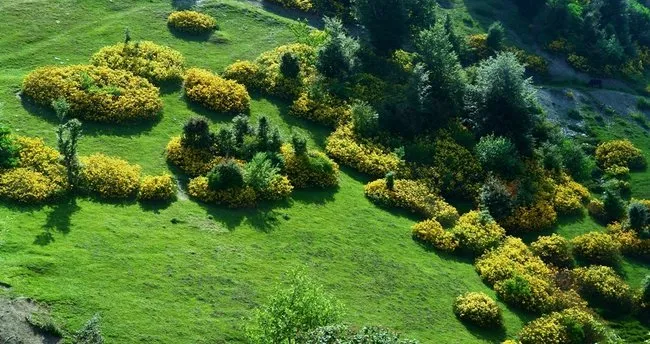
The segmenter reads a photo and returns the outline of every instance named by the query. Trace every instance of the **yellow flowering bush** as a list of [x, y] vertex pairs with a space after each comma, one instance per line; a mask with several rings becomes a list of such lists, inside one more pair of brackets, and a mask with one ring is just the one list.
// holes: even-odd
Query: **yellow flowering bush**
[[625, 255], [634, 256], [646, 259], [650, 259], [650, 239], [645, 238], [645, 239], [640, 238], [637, 232], [631, 229], [624, 227], [621, 223], [615, 222], [607, 226], [607, 233], [617, 242], [618, 242], [621, 248], [621, 252]]
[[267, 189], [263, 190], [259, 196], [264, 199], [273, 201], [285, 199], [289, 197], [294, 188], [287, 176], [278, 176], [273, 179]]
[[470, 292], [457, 297], [453, 305], [453, 310], [456, 316], [461, 320], [481, 327], [488, 328], [502, 327], [503, 325], [501, 310], [495, 301], [486, 294], [479, 292]]
[[596, 152], [595, 154], [597, 163], [604, 169], [608, 169], [616, 166], [625, 167], [632, 169], [641, 169], [645, 167], [646, 161], [641, 150], [637, 148], [628, 140], [615, 140], [602, 143], [596, 148]]
[[541, 56], [532, 53], [528, 53], [525, 51], [516, 47], [509, 47], [505, 50], [514, 53], [519, 62], [525, 65], [527, 71], [529, 71], [539, 75], [548, 75], [549, 65], [548, 61]]
[[65, 168], [59, 161], [59, 152], [53, 148], [47, 146], [41, 138], [34, 138], [18, 136], [16, 142], [20, 148], [19, 153], [19, 163], [18, 167], [22, 167], [42, 174], [48, 178], [52, 184], [57, 185], [59, 189], [67, 189], [67, 178]]
[[505, 219], [503, 225], [507, 230], [515, 232], [539, 232], [550, 228], [557, 222], [557, 214], [553, 205], [551, 202], [543, 200], [538, 200], [538, 201], [528, 206], [523, 206], [515, 208], [513, 212], [509, 217]]
[[604, 266], [591, 266], [589, 267], [583, 267], [575, 269], [574, 272], [578, 285], [579, 292], [583, 296], [592, 304], [603, 306], [622, 311], [628, 310], [632, 302], [632, 293], [630, 288], [624, 280], [616, 274], [615, 270], [610, 267]]
[[121, 43], [103, 48], [93, 55], [90, 61], [93, 65], [101, 67], [107, 67], [116, 70], [122, 70], [131, 72], [135, 75], [145, 78], [153, 82], [161, 82], [181, 79], [183, 74], [185, 61], [183, 55], [179, 52], [166, 46], [161, 46], [149, 41], [142, 41], [134, 43]]
[[351, 112], [350, 108], [345, 102], [338, 100], [331, 96], [326, 96], [322, 99], [313, 99], [308, 92], [302, 92], [298, 98], [292, 104], [289, 114], [298, 117], [314, 121], [328, 126], [335, 127], [349, 121], [351, 117]]
[[286, 144], [282, 146], [281, 151], [285, 161], [285, 171], [291, 182], [296, 188], [317, 187], [325, 188], [338, 186], [340, 173], [338, 165], [323, 153], [318, 151], [310, 150], [304, 155], [297, 155], [291, 145]]
[[458, 246], [458, 242], [452, 233], [445, 231], [441, 224], [437, 220], [429, 219], [415, 224], [412, 228], [412, 233], [414, 238], [430, 245], [439, 250], [450, 252], [454, 251]]
[[202, 105], [209, 109], [218, 112], [236, 113], [247, 112], [249, 108], [251, 100], [246, 87], [232, 80], [224, 79], [206, 70], [194, 68], [187, 71], [184, 81], [184, 90], [185, 94], [189, 99]]
[[106, 156], [102, 154], [95, 154], [88, 157], [83, 157], [80, 159], [83, 167], [80, 174], [80, 179], [82, 187], [89, 192], [96, 194], [103, 198], [114, 199], [120, 199], [129, 198], [135, 195], [140, 185], [140, 177], [141, 169], [139, 165], [131, 165], [126, 161], [116, 158]]
[[563, 38], [562, 38], [551, 41], [548, 45], [548, 49], [556, 53], [560, 53], [567, 52], [570, 48], [569, 44], [567, 40]]
[[210, 151], [205, 149], [200, 149], [183, 145], [181, 137], [177, 136], [172, 138], [166, 147], [166, 157], [168, 162], [179, 168], [189, 175], [194, 176], [205, 175], [223, 159], [220, 157], [214, 157]]
[[551, 279], [541, 276], [537, 276], [530, 274], [516, 274], [511, 277], [497, 282], [493, 285], [498, 296], [506, 302], [529, 311], [537, 313], [543, 313], [557, 308], [557, 294], [560, 290], [555, 287]]
[[490, 217], [478, 211], [472, 211], [463, 214], [452, 229], [451, 232], [459, 243], [459, 247], [478, 255], [491, 248], [498, 246], [501, 241], [505, 238], [506, 234], [504, 229], [500, 226]]
[[14, 201], [24, 203], [40, 203], [49, 200], [64, 190], [59, 184], [55, 183], [49, 178], [42, 173], [21, 167], [0, 172], [0, 197]]
[[588, 204], [587, 207], [589, 214], [596, 219], [600, 221], [604, 221], [607, 217], [607, 215], [605, 209], [604, 204], [601, 200], [595, 199], [591, 199]]
[[472, 153], [464, 147], [455, 142], [449, 135], [443, 133], [442, 137], [438, 137], [434, 143], [434, 153], [431, 167], [437, 177], [429, 181], [444, 195], [462, 196], [471, 199], [475, 198], [479, 188], [483, 173], [480, 164]]
[[[305, 44], [298, 43], [294, 44], [284, 45], [261, 54], [254, 62], [259, 65], [262, 75], [261, 84], [261, 88], [267, 93], [287, 98], [294, 98], [299, 95], [305, 85], [309, 84], [316, 75], [315, 63], [316, 51], [314, 47]], [[283, 76], [280, 69], [282, 57], [285, 53], [290, 53], [297, 57], [299, 62], [300, 72], [298, 78], [287, 78]]]
[[412, 180], [395, 180], [393, 190], [389, 190], [384, 179], [380, 179], [367, 184], [364, 189], [365, 195], [373, 202], [381, 206], [388, 207], [402, 208], [421, 215], [429, 219], [434, 219], [446, 226], [452, 226], [459, 218], [458, 211], [446, 202], [440, 197], [430, 192], [429, 188], [424, 184], [420, 182]]
[[326, 152], [336, 160], [361, 172], [377, 177], [383, 177], [387, 173], [391, 171], [396, 171], [400, 168], [401, 162], [400, 158], [394, 153], [377, 144], [371, 142], [367, 140], [356, 138], [350, 126], [341, 126], [333, 133], [328, 138], [326, 142]]
[[477, 34], [469, 36], [467, 42], [469, 47], [477, 58], [479, 60], [487, 58], [490, 54], [490, 50], [487, 45], [487, 34]]
[[540, 236], [536, 241], [532, 243], [530, 247], [533, 253], [542, 259], [546, 263], [558, 267], [569, 267], [573, 265], [573, 261], [570, 242], [565, 238], [555, 233], [549, 236]]
[[589, 63], [589, 61], [586, 57], [574, 54], [569, 54], [567, 58], [567, 62], [574, 68], [579, 71], [587, 73], [589, 73], [592, 69]]
[[571, 241], [573, 248], [573, 252], [577, 259], [589, 264], [608, 265], [617, 265], [620, 261], [621, 251], [620, 244], [609, 235], [605, 233], [595, 232], [591, 232], [578, 236]]
[[262, 80], [263, 76], [261, 72], [260, 66], [255, 63], [248, 61], [240, 61], [238, 60], [227, 67], [222, 74], [224, 78], [236, 81], [241, 84], [246, 86], [249, 89], [259, 89], [262, 85]]
[[583, 203], [589, 200], [590, 194], [588, 189], [575, 181], [568, 179], [563, 183], [558, 185], [555, 189], [555, 194], [553, 200], [554, 207], [557, 212], [561, 214], [571, 214], [580, 212], [583, 207]]
[[[558, 312], [554, 312], [543, 316], [530, 322], [523, 328], [519, 335], [519, 342], [522, 344], [537, 344], [541, 343], [548, 344], [587, 343], [607, 343], [605, 329], [591, 314], [584, 310], [576, 308], [570, 308]], [[581, 333], [576, 333], [576, 327], [580, 329]]]
[[292, 8], [307, 12], [311, 11], [314, 9], [314, 5], [312, 1], [310, 0], [265, 0], [268, 1], [273, 2], [289, 8]]
[[121, 122], [137, 120], [150, 120], [159, 118], [162, 110], [162, 102], [159, 97], [159, 89], [145, 79], [126, 71], [114, 70], [104, 67], [99, 67], [84, 65], [76, 65], [61, 67], [44, 67], [36, 70], [27, 75], [23, 82], [22, 89], [23, 94], [41, 105], [51, 106], [52, 101], [64, 97], [70, 105], [70, 114], [84, 120], [103, 122]]
[[170, 14], [167, 20], [167, 24], [171, 28], [181, 31], [198, 34], [211, 32], [217, 29], [217, 21], [212, 16], [198, 12], [189, 10], [182, 11], [175, 11]]
[[213, 190], [209, 188], [207, 177], [201, 176], [190, 180], [188, 187], [188, 191], [189, 195], [207, 203], [213, 203], [226, 206], [230, 208], [245, 208], [254, 206], [258, 197], [255, 191], [250, 187], [225, 189], [221, 190]]
[[538, 276], [541, 278], [551, 278], [552, 274], [551, 270], [539, 257], [535, 256], [521, 239], [507, 236], [503, 243], [495, 249], [487, 252], [476, 261], [475, 268], [483, 280], [492, 285], [501, 280], [505, 280], [517, 274]]
[[139, 188], [138, 199], [142, 201], [166, 201], [173, 200], [176, 195], [176, 183], [170, 174], [165, 174], [160, 176], [145, 176], [142, 180]]

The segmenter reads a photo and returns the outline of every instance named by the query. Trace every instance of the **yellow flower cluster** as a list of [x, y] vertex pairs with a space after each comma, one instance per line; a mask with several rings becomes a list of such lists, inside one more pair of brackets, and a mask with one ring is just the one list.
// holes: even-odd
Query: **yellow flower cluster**
[[583, 204], [589, 200], [590, 194], [588, 189], [580, 184], [568, 178], [563, 183], [556, 186], [555, 193], [553, 201], [555, 210], [561, 214], [571, 214], [580, 212], [583, 208]]
[[570, 267], [573, 263], [573, 259], [571, 253], [571, 248], [568, 240], [560, 235], [554, 233], [550, 236], [540, 236], [536, 241], [531, 244], [531, 249], [533, 253], [542, 259], [545, 263], [553, 265], [557, 267]]
[[569, 44], [567, 40], [563, 38], [561, 38], [550, 42], [547, 47], [550, 50], [557, 53], [561, 53], [566, 52], [570, 50], [570, 48]]
[[621, 249], [620, 243], [607, 234], [598, 232], [590, 232], [579, 236], [571, 240], [573, 248], [573, 252], [576, 258], [590, 264], [615, 265], [620, 261]]
[[259, 196], [264, 199], [273, 201], [285, 199], [289, 197], [292, 192], [294, 188], [287, 176], [278, 176], [272, 180], [269, 186], [266, 190], [263, 190]]
[[90, 61], [94, 66], [106, 67], [117, 70], [122, 70], [131, 72], [135, 75], [145, 78], [153, 82], [161, 82], [181, 79], [183, 74], [185, 61], [183, 55], [179, 52], [166, 46], [161, 46], [149, 41], [144, 41], [133, 43], [121, 43], [103, 48], [93, 55]]
[[456, 316], [461, 320], [485, 328], [497, 328], [503, 325], [501, 310], [495, 301], [486, 294], [479, 292], [470, 292], [457, 297], [453, 305], [453, 310]]
[[607, 232], [613, 239], [619, 243], [623, 254], [638, 257], [644, 259], [650, 259], [650, 239], [646, 238], [642, 239], [635, 231], [624, 227], [621, 223], [613, 223], [607, 226]]
[[515, 54], [519, 62], [525, 65], [527, 70], [539, 75], [544, 75], [548, 74], [548, 61], [541, 56], [532, 53], [528, 53], [525, 51], [516, 47], [508, 47], [507, 50]]
[[538, 200], [538, 201], [529, 206], [522, 206], [515, 209], [512, 215], [505, 219], [503, 225], [507, 230], [515, 232], [539, 232], [550, 228], [557, 222], [557, 214], [552, 203], [544, 200]]
[[240, 61], [238, 60], [227, 67], [222, 74], [224, 78], [236, 81], [241, 84], [245, 85], [249, 89], [258, 89], [262, 87], [262, 80], [263, 76], [261, 72], [260, 66], [253, 62], [249, 61]]
[[598, 220], [603, 220], [607, 217], [603, 202], [597, 199], [593, 199], [588, 203], [587, 207], [589, 214], [593, 217]]
[[415, 224], [412, 228], [412, 233], [414, 238], [431, 245], [435, 248], [439, 250], [450, 252], [454, 251], [458, 246], [458, 242], [454, 236], [454, 235], [444, 229], [438, 221], [433, 219], [429, 219]]
[[20, 148], [19, 157], [19, 167], [23, 167], [42, 173], [54, 182], [63, 188], [67, 182], [66, 179], [64, 166], [60, 164], [60, 155], [58, 151], [46, 145], [42, 138], [34, 138], [18, 136], [16, 142]]
[[145, 176], [141, 182], [138, 195], [138, 199], [142, 201], [166, 201], [173, 200], [176, 195], [176, 183], [170, 174], [165, 174], [160, 176]]
[[387, 173], [391, 171], [397, 171], [402, 163], [399, 157], [394, 153], [370, 141], [357, 138], [354, 134], [349, 126], [341, 126], [329, 136], [326, 142], [326, 152], [336, 160], [361, 172], [377, 177], [383, 177]]
[[453, 226], [459, 217], [458, 211], [446, 202], [440, 197], [430, 192], [429, 188], [421, 182], [412, 180], [395, 180], [393, 190], [389, 190], [384, 179], [380, 179], [367, 184], [364, 189], [365, 195], [373, 202], [379, 205], [386, 207], [402, 208], [421, 215], [428, 219], [434, 219], [446, 226]]
[[284, 6], [290, 8], [292, 8], [307, 12], [311, 11], [314, 9], [314, 5], [312, 1], [313, 0], [266, 0], [268, 1], [276, 3]]
[[183, 146], [181, 136], [177, 136], [172, 138], [166, 147], [166, 157], [169, 162], [180, 169], [184, 172], [193, 177], [206, 174], [223, 159], [219, 157], [214, 157], [210, 151], [191, 147]]
[[181, 31], [200, 34], [214, 31], [217, 27], [216, 19], [209, 15], [194, 11], [188, 10], [182, 11], [175, 11], [170, 14], [167, 21], [169, 27]]
[[488, 58], [490, 54], [490, 50], [487, 45], [487, 34], [476, 34], [468, 37], [467, 42], [469, 47], [478, 59], [483, 59]]
[[22, 90], [23, 94], [41, 105], [50, 106], [52, 101], [64, 97], [70, 105], [72, 115], [85, 120], [104, 122], [121, 122], [137, 120], [151, 120], [159, 117], [162, 110], [162, 102], [159, 97], [159, 89], [145, 79], [126, 71], [114, 70], [104, 67], [80, 65], [61, 67], [48, 67], [40, 68], [30, 73], [23, 81]]
[[578, 284], [580, 293], [594, 303], [609, 306], [613, 306], [622, 311], [627, 307], [631, 305], [632, 299], [632, 293], [630, 288], [624, 280], [616, 274], [615, 270], [610, 267], [604, 266], [591, 266], [589, 267], [583, 267], [573, 270]]
[[247, 112], [249, 108], [251, 99], [245, 86], [238, 83], [236, 81], [224, 79], [206, 70], [194, 68], [187, 71], [184, 81], [184, 88], [186, 96], [191, 100], [217, 112], [236, 113], [240, 113]]
[[240, 208], [253, 207], [255, 204], [258, 196], [254, 190], [250, 187], [240, 188], [234, 188], [215, 191], [210, 189], [208, 185], [208, 181], [207, 177], [201, 176], [190, 180], [188, 187], [188, 191], [189, 195], [207, 203], [213, 203], [226, 206], [230, 208]]
[[[296, 43], [296, 44], [283, 45], [262, 54], [255, 61], [260, 68], [262, 74], [261, 87], [267, 93], [287, 98], [295, 98], [302, 90], [303, 86], [310, 84], [316, 75], [315, 63], [316, 53], [315, 48], [305, 44]], [[293, 53], [298, 59], [300, 67], [300, 73], [298, 78], [287, 78], [283, 76], [280, 69], [281, 65], [282, 57], [286, 53]]]
[[[576, 308], [571, 308], [558, 312], [554, 312], [534, 320], [527, 324], [522, 330], [519, 335], [519, 344], [559, 344], [572, 343], [572, 339], [575, 334], [575, 328], [567, 328], [568, 324], [579, 326], [580, 330], [595, 331], [598, 324], [596, 320], [591, 314], [584, 310]], [[588, 338], [592, 338], [591, 333], [583, 333]]]
[[313, 187], [313, 186], [325, 188], [338, 186], [340, 173], [339, 166], [322, 152], [310, 150], [305, 156], [297, 156], [290, 144], [286, 144], [281, 147], [281, 152], [285, 160], [285, 171], [291, 182], [297, 188]]
[[81, 162], [83, 167], [80, 175], [81, 183], [86, 190], [103, 198], [112, 199], [122, 199], [129, 198], [135, 195], [139, 187], [141, 169], [139, 165], [131, 165], [126, 161], [116, 158], [106, 156], [102, 154], [95, 154], [88, 157], [82, 157]]
[[332, 127], [336, 127], [349, 121], [351, 117], [351, 112], [350, 108], [345, 102], [338, 100], [331, 96], [326, 96], [322, 99], [312, 99], [308, 92], [303, 92], [293, 103], [290, 109], [290, 115], [314, 121]]
[[457, 240], [461, 249], [467, 250], [475, 254], [479, 255], [491, 248], [498, 246], [504, 240], [506, 233], [504, 229], [500, 226], [491, 218], [483, 216], [479, 211], [471, 211], [462, 215], [456, 224], [451, 230], [451, 232]]
[[618, 166], [623, 167], [627, 167], [631, 169], [640, 169], [646, 166], [646, 161], [641, 150], [637, 148], [628, 140], [614, 140], [602, 143], [597, 147], [595, 156], [597, 162], [602, 168], [606, 170], [610, 168]]

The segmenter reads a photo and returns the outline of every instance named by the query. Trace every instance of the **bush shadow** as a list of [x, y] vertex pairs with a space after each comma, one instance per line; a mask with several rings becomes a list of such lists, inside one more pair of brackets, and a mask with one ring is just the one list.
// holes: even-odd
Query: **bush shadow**
[[196, 42], [208, 42], [215, 32], [211, 31], [202, 33], [192, 33], [180, 30], [172, 27], [168, 25], [168, 28], [170, 32], [175, 38], [187, 41]]
[[460, 321], [467, 330], [470, 333], [477, 339], [483, 341], [488, 341], [492, 343], [500, 343], [507, 339], [506, 330], [505, 326], [501, 326], [497, 328], [487, 328], [481, 327], [461, 321]]
[[312, 204], [323, 205], [331, 202], [335, 200], [334, 196], [338, 191], [340, 187], [334, 187], [330, 188], [309, 188], [294, 190], [291, 196], [293, 201], [297, 203], [308, 204]]
[[176, 199], [171, 199], [173, 200], [169, 200], [161, 201], [160, 200], [154, 201], [139, 201], [138, 203], [140, 207], [143, 211], [152, 212], [155, 214], [159, 214], [161, 210], [167, 209], [172, 204], [178, 200]]

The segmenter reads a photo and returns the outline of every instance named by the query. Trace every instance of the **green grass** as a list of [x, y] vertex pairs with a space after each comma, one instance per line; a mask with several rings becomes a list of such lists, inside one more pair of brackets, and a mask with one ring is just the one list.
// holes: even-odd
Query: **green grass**
[[[29, 296], [50, 306], [55, 323], [68, 332], [78, 328], [97, 311], [102, 315], [105, 334], [110, 343], [227, 343], [243, 341], [242, 321], [269, 296], [285, 271], [300, 266], [347, 306], [346, 322], [358, 325], [384, 325], [426, 342], [494, 342], [515, 334], [527, 318], [505, 309], [506, 332], [483, 332], [467, 328], [456, 320], [451, 310], [453, 299], [464, 291], [481, 291], [495, 295], [478, 277], [470, 261], [429, 252], [411, 239], [410, 227], [417, 220], [404, 214], [388, 212], [369, 203], [363, 195], [364, 177], [344, 169], [340, 189], [329, 191], [298, 191], [288, 203], [264, 205], [258, 210], [233, 211], [185, 200], [178, 201], [166, 207], [144, 207], [136, 203], [104, 203], [85, 198], [42, 208], [0, 204], [0, 280], [13, 286], [9, 294]], [[170, 46], [184, 53], [189, 65], [219, 71], [237, 59], [252, 59], [260, 53], [293, 39], [285, 20], [244, 3], [229, 1], [210, 2], [207, 11], [217, 17], [222, 30], [209, 40], [191, 41], [170, 34], [164, 21], [171, 8], [168, 1], [29, 1], [9, 0], [0, 4], [0, 51], [0, 101], [4, 105], [2, 121], [24, 135], [44, 137], [49, 144], [54, 144], [55, 117], [49, 110], [24, 104], [15, 96], [26, 73], [41, 65], [85, 63], [98, 48], [123, 40], [123, 29], [128, 26], [134, 39], [146, 39]], [[163, 119], [154, 124], [119, 127], [84, 123], [85, 135], [79, 147], [82, 155], [100, 151], [141, 165], [147, 175], [170, 171], [162, 152], [171, 136], [178, 135], [185, 120], [196, 113], [208, 116], [217, 125], [231, 119], [187, 104], [177, 89], [167, 89], [163, 97], [165, 107]], [[287, 103], [253, 95], [252, 116], [267, 115], [287, 135], [294, 126], [310, 132], [312, 146], [322, 149], [328, 130], [287, 116]]]

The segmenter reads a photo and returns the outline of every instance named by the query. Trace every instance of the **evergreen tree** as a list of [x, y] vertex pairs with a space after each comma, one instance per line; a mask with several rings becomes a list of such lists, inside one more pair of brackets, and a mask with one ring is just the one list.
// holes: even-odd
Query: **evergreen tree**
[[78, 185], [81, 166], [77, 153], [78, 142], [82, 133], [82, 125], [80, 121], [75, 119], [64, 121], [69, 112], [70, 106], [65, 99], [62, 98], [57, 100], [53, 101], [52, 105], [60, 121], [57, 131], [57, 144], [59, 152], [62, 157], [62, 162], [66, 169], [67, 181], [71, 189], [75, 189]]
[[359, 44], [357, 40], [348, 36], [343, 26], [342, 22], [338, 19], [327, 18], [324, 18], [325, 24], [325, 31], [328, 37], [322, 46], [318, 49], [317, 56], [316, 66], [318, 70], [323, 76], [343, 81], [353, 75], [359, 64], [357, 54], [359, 50]]

